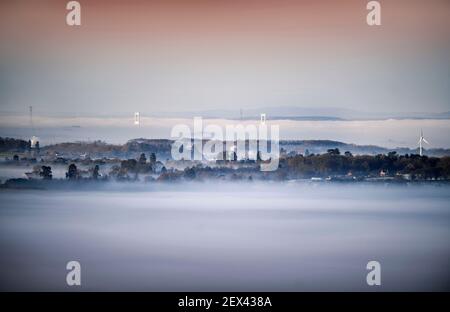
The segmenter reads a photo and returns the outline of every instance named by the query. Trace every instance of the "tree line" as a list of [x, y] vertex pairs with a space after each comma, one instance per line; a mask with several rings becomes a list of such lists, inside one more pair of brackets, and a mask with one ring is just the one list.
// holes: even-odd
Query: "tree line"
[[385, 175], [408, 174], [416, 177], [425, 179], [434, 178], [450, 178], [450, 157], [440, 157], [442, 158], [422, 156], [415, 154], [398, 155], [395, 151], [387, 154], [381, 154], [373, 156], [367, 155], [353, 155], [349, 152], [345, 152], [343, 156], [338, 149], [330, 149], [327, 153], [318, 155], [312, 154], [308, 156], [298, 155], [286, 158], [281, 166], [285, 166], [291, 176], [295, 176], [310, 177], [320, 175], [320, 176], [343, 175], [349, 174], [363, 176], [384, 174]]

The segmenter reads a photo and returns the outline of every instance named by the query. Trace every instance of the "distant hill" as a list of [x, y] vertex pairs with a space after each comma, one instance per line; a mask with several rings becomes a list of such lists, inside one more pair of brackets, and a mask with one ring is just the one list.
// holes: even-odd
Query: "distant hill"
[[255, 120], [259, 119], [261, 113], [267, 114], [267, 119], [302, 120], [312, 121], [319, 120], [362, 120], [411, 119], [450, 119], [450, 112], [441, 112], [437, 113], [431, 112], [369, 112], [343, 108], [337, 107], [318, 107], [296, 106], [267, 106], [267, 107], [243, 109], [241, 117], [241, 111], [235, 110], [226, 110], [228, 109], [216, 110], [193, 111], [158, 113], [149, 114], [156, 117], [174, 117], [191, 118], [197, 116], [201, 116], [204, 118], [215, 118], [236, 119]]
[[[306, 152], [310, 153], [319, 154], [326, 153], [328, 149], [338, 148], [343, 153], [348, 151], [356, 155], [369, 155], [386, 154], [395, 150], [399, 154], [418, 154], [418, 149], [412, 149], [403, 147], [391, 148], [386, 148], [373, 145], [362, 145], [350, 144], [337, 141], [325, 140], [293, 140], [289, 141], [280, 141], [280, 147], [284, 148], [287, 152], [294, 151], [298, 153], [305, 154]], [[439, 157], [450, 156], [450, 149], [435, 148], [424, 150], [424, 155]]]
[[[109, 144], [101, 141], [87, 142], [74, 142], [60, 143], [41, 147], [41, 154], [59, 154], [72, 157], [77, 157], [83, 154], [99, 157], [134, 157], [141, 153], [155, 153], [158, 157], [163, 159], [170, 158], [171, 146], [174, 141], [165, 139], [150, 139], [140, 138], [138, 139], [133, 139], [122, 145]], [[386, 154], [395, 150], [399, 154], [418, 154], [418, 150], [403, 147], [393, 148], [386, 148], [373, 145], [359, 145], [329, 140], [281, 140], [280, 145], [287, 153], [292, 152], [300, 153], [321, 154], [326, 153], [328, 149], [333, 149], [338, 148], [342, 153], [348, 151], [356, 155], [367, 155]], [[9, 138], [0, 138], [0, 152], [23, 152], [27, 151], [28, 141]], [[423, 150], [425, 155], [439, 157], [446, 156], [450, 156], [450, 149], [435, 148]]]
[[59, 154], [72, 157], [83, 154], [99, 157], [134, 157], [138, 154], [143, 153], [154, 153], [166, 158], [170, 156], [171, 145], [173, 141], [164, 139], [133, 139], [122, 145], [107, 144], [107, 143], [101, 141], [87, 142], [80, 142], [60, 143], [43, 147], [40, 151], [50, 154]]

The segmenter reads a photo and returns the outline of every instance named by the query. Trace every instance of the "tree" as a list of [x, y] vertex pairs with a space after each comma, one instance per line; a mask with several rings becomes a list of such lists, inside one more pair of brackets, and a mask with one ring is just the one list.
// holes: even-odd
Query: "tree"
[[100, 166], [96, 165], [93, 170], [92, 177], [95, 180], [97, 180], [100, 175], [99, 172], [99, 167]]
[[351, 152], [349, 151], [347, 151], [343, 154], [347, 157], [352, 157], [353, 156]]
[[13, 157], [14, 162], [15, 161], [19, 161], [19, 157], [16, 153]]
[[37, 153], [39, 154], [40, 152], [40, 146], [39, 141], [36, 141], [35, 148]]
[[151, 153], [150, 158], [150, 162], [151, 164], [155, 164], [156, 162], [156, 155], [155, 153]]
[[136, 171], [137, 163], [138, 162], [134, 159], [130, 159], [126, 160], [123, 160], [121, 163], [121, 168], [127, 170], [132, 171]]
[[184, 173], [184, 177], [191, 180], [195, 179], [196, 175], [196, 172], [194, 167], [190, 167], [192, 168], [185, 168]]
[[144, 153], [141, 153], [140, 157], [139, 158], [139, 164], [144, 165], [145, 165], [147, 161], [146, 157]]
[[328, 154], [333, 155], [340, 155], [340, 152], [338, 148], [333, 148], [335, 149], [328, 149], [327, 152]]
[[66, 174], [66, 178], [73, 180], [78, 179], [79, 175], [78, 176], [78, 171], [76, 165], [72, 163], [72, 164], [69, 165], [68, 172]]
[[42, 166], [39, 175], [45, 180], [51, 180], [52, 178], [52, 171], [50, 166]]
[[390, 151], [392, 152], [388, 152], [388, 157], [391, 158], [396, 158], [397, 156], [397, 152], [395, 151]]

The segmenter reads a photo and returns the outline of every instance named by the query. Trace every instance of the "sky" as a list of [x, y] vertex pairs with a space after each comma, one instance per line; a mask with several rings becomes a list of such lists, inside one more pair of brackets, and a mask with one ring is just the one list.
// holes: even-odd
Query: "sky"
[[422, 112], [437, 113], [450, 111], [450, 41], [450, 1], [433, 1], [400, 0], [380, 1], [382, 26], [367, 26], [366, 21], [366, 0], [324, 1], [250, 0], [135, 1], [99, 0], [81, 1], [81, 27], [66, 26], [66, 1], [6, 1], [0, 2], [0, 113], [5, 114], [26, 114], [31, 104], [36, 114], [50, 114], [66, 116], [105, 116], [128, 115], [136, 110], [151, 116], [162, 112], [175, 113], [193, 111], [225, 110], [234, 111], [267, 107], [331, 107], [369, 112]]

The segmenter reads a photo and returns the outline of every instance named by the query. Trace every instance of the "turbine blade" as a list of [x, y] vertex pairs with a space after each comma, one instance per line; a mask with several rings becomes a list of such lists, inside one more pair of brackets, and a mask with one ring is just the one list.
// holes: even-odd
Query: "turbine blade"
[[422, 140], [427, 144], [431, 144], [424, 138]]

